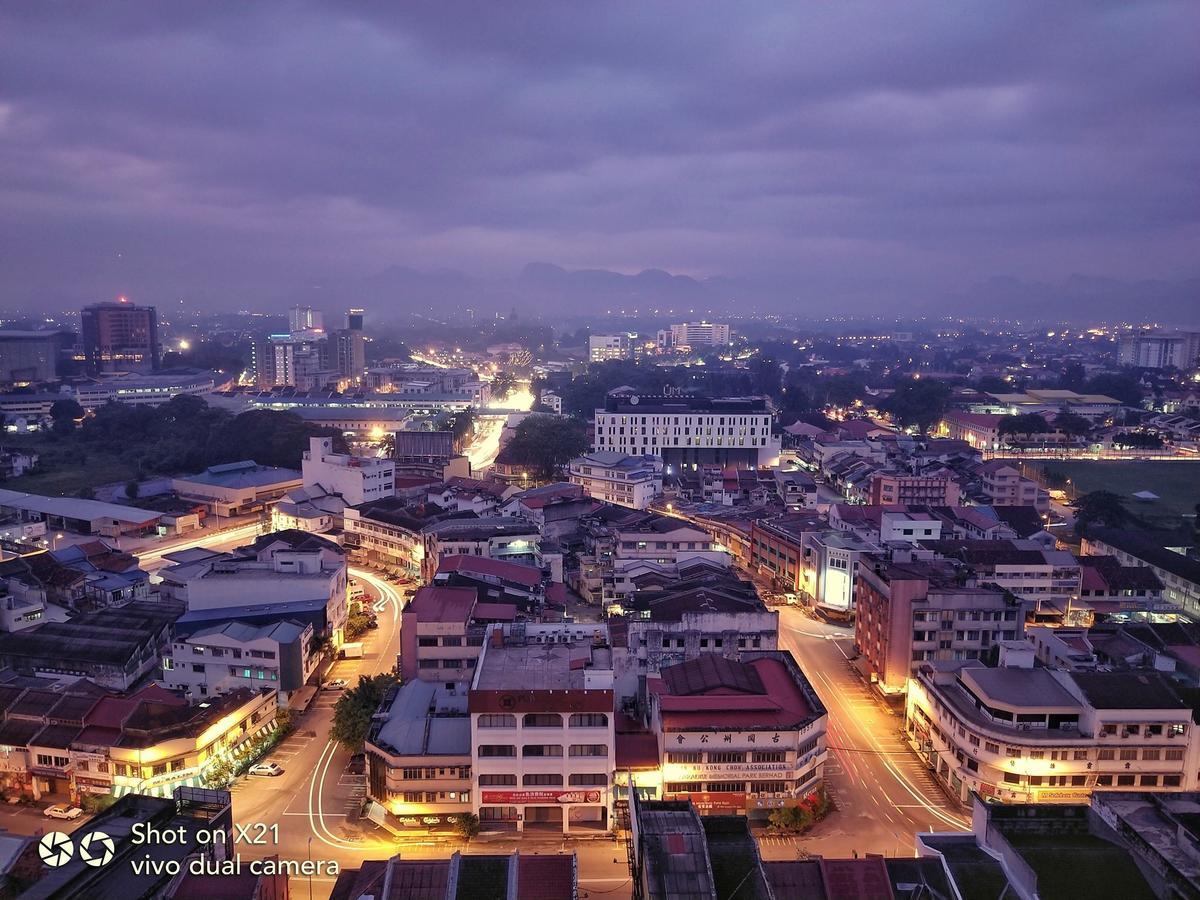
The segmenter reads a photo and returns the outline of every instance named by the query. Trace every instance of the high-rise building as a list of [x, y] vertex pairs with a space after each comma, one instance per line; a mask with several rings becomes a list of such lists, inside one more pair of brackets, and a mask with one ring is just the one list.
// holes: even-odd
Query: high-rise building
[[671, 325], [672, 340], [671, 345], [676, 348], [685, 346], [693, 348], [700, 346], [720, 346], [729, 344], [731, 333], [729, 325], [703, 321]]
[[258, 387], [266, 389], [277, 386], [288, 386], [307, 389], [325, 386], [328, 382], [337, 380], [337, 372], [331, 369], [329, 355], [329, 340], [322, 334], [310, 331], [290, 334], [276, 334], [266, 336], [255, 343], [253, 349], [253, 361]]
[[119, 302], [106, 302], [89, 305], [82, 310], [81, 317], [82, 342], [86, 368], [91, 373], [132, 371], [137, 372], [149, 372], [158, 370], [161, 356], [156, 307], [131, 304], [123, 300]]
[[337, 368], [340, 374], [360, 382], [366, 369], [365, 340], [363, 332], [364, 310], [351, 307], [346, 314], [346, 327], [334, 334]]
[[315, 330], [323, 330], [323, 316], [321, 312], [307, 306], [297, 306], [289, 309], [289, 330], [293, 333]]
[[1200, 331], [1152, 331], [1123, 336], [1118, 343], [1118, 363], [1154, 369], [1173, 367], [1186, 370], [1200, 365]]
[[71, 343], [71, 336], [63, 332], [50, 330], [40, 331], [26, 331], [10, 329], [0, 329], [0, 384], [26, 384], [52, 380], [58, 376], [60, 357], [63, 345]]

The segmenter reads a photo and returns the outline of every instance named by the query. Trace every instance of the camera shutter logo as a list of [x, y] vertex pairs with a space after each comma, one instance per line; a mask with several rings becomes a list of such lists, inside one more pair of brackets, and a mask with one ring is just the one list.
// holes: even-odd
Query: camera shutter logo
[[103, 832], [94, 831], [81, 839], [79, 846], [80, 858], [88, 865], [95, 867], [100, 867], [110, 862], [115, 854], [115, 846], [112, 838]]
[[38, 849], [40, 858], [49, 867], [59, 867], [69, 862], [73, 855], [74, 847], [72, 840], [67, 834], [60, 832], [49, 832], [40, 839]]

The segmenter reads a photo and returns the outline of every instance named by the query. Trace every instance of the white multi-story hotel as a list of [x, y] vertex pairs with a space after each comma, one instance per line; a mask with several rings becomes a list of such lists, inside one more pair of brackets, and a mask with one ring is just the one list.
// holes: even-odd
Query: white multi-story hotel
[[589, 362], [603, 362], [609, 360], [630, 358], [632, 347], [630, 335], [622, 333], [617, 334], [595, 335], [589, 336]]
[[304, 452], [302, 460], [303, 483], [305, 487], [321, 486], [329, 493], [339, 494], [347, 505], [357, 505], [393, 496], [395, 492], [395, 464], [393, 460], [334, 453], [331, 437], [312, 437], [310, 441], [310, 449]]
[[671, 340], [674, 347], [720, 346], [729, 344], [731, 332], [728, 324], [711, 323], [706, 321], [676, 324], [671, 326]]
[[668, 467], [696, 469], [701, 465], [729, 465], [746, 468], [761, 468], [777, 465], [781, 441], [773, 429], [773, 416], [765, 397], [709, 398], [690, 395], [674, 396], [649, 396], [622, 393], [608, 396], [604, 409], [596, 409], [594, 450], [630, 455], [660, 455]]
[[663, 492], [663, 463], [661, 457], [654, 455], [629, 456], [615, 452], [597, 451], [573, 459], [569, 465], [569, 482], [582, 486], [587, 495], [595, 499], [641, 510], [647, 509], [654, 498]]
[[1196, 767], [1191, 711], [1160, 672], [1069, 672], [1033, 666], [1034, 648], [1023, 641], [1002, 647], [1002, 666], [992, 669], [979, 662], [922, 664], [908, 687], [905, 728], [923, 758], [952, 793], [966, 803], [973, 791], [988, 800], [1027, 803], [1085, 803], [1093, 790], [1164, 791], [1194, 790]]
[[508, 626], [492, 626], [477, 665], [468, 700], [471, 725], [472, 804], [485, 829], [514, 827], [518, 832], [541, 827], [565, 834], [581, 829], [608, 830], [610, 826], [615, 749], [612, 651], [604, 640], [603, 625], [556, 626], [519, 624]]

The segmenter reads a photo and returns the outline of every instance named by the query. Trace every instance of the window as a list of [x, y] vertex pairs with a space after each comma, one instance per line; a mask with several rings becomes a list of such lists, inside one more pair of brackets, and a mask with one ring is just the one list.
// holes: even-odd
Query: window
[[515, 757], [516, 754], [514, 745], [480, 745], [478, 751], [479, 757]]
[[538, 744], [528, 745], [523, 745], [522, 752], [522, 756], [527, 757], [562, 757], [562, 746], [555, 744]]
[[708, 762], [714, 764], [745, 763], [745, 752], [710, 752], [708, 755]]
[[1135, 776], [1131, 774], [1127, 775], [1122, 774], [1117, 776], [1117, 780], [1116, 782], [1118, 787], [1124, 787], [1133, 786], [1135, 783]]
[[989, 742], [985, 742], [985, 751], [989, 753], [999, 755], [999, 746], [997, 743]]
[[516, 719], [514, 715], [508, 714], [482, 714], [478, 716], [477, 727], [482, 728], [500, 728], [504, 727], [511, 728], [516, 728]]
[[527, 774], [523, 775], [523, 786], [563, 786], [563, 778], [561, 774], [553, 773], [542, 773], [540, 774]]
[[1138, 750], [1135, 748], [1122, 748], [1120, 751], [1120, 760], [1125, 761], [1136, 760], [1138, 757]]
[[785, 751], [757, 751], [752, 754], [752, 761], [756, 763], [761, 763], [784, 762], [786, 758]]
[[1020, 775], [1016, 773], [1006, 772], [1004, 775], [1004, 783], [1019, 784], [1020, 782]]
[[1139, 782], [1140, 786], [1145, 787], [1157, 787], [1159, 779], [1158, 775], [1141, 775]]
[[763, 781], [759, 782], [751, 782], [750, 789], [751, 793], [769, 794], [773, 793], [786, 792], [790, 789], [790, 783], [786, 781]]
[[1164, 752], [1164, 759], [1171, 761], [1181, 761], [1184, 757], [1184, 752], [1183, 748], [1167, 748]]
[[481, 787], [510, 786], [517, 786], [517, 779], [515, 774], [480, 774], [478, 780]]
[[1162, 778], [1162, 787], [1181, 787], [1181, 776], [1177, 775], [1164, 775]]
[[665, 787], [665, 793], [671, 794], [680, 793], [688, 793], [694, 791], [701, 791], [703, 786], [701, 782], [668, 782]]
[[1142, 759], [1149, 761], [1156, 761], [1160, 759], [1161, 751], [1157, 748], [1147, 748], [1142, 751]]
[[691, 752], [669, 752], [666, 754], [668, 763], [680, 763], [697, 764], [702, 762], [702, 753], [697, 751]]
[[434, 647], [438, 646], [438, 637], [418, 637], [418, 646], [423, 647]]
[[712, 792], [737, 793], [745, 791], [745, 782], [708, 782], [706, 786], [707, 791]]
[[603, 713], [578, 713], [570, 715], [569, 722], [570, 727], [607, 727], [608, 723], [608, 716]]
[[523, 727], [556, 728], [562, 728], [562, 715], [555, 713], [542, 714], [534, 713], [530, 713], [523, 716]]
[[1096, 787], [1107, 787], [1112, 785], [1112, 781], [1113, 775], [1098, 775], [1096, 778]]
[[1102, 761], [1109, 760], [1113, 760], [1115, 756], [1113, 748], [1100, 748], [1097, 753], [1097, 759]]
[[577, 773], [569, 775], [569, 786], [608, 786], [608, 775], [605, 773]]
[[1082, 761], [1087, 760], [1088, 756], [1088, 750], [1075, 750], [1073, 755], [1074, 761]]
[[1087, 775], [1075, 775], [1071, 777], [1071, 786], [1086, 786], [1087, 780]]
[[[606, 745], [602, 744], [571, 744], [569, 752], [570, 757], [607, 757], [608, 753], [608, 749]], [[561, 756], [561, 746], [559, 749]]]

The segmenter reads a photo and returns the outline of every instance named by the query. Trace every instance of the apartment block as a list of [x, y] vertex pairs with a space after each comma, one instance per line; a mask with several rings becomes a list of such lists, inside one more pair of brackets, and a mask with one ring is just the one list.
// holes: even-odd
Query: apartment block
[[1027, 615], [1034, 605], [994, 586], [967, 587], [968, 572], [946, 561], [892, 562], [880, 557], [867, 556], [863, 561], [858, 572], [855, 629], [855, 640], [865, 660], [870, 677], [885, 694], [900, 694], [920, 662], [977, 659], [1001, 641], [1022, 639]]
[[652, 501], [663, 492], [663, 463], [661, 457], [653, 454], [630, 456], [614, 452], [596, 451], [571, 460], [569, 467], [569, 477], [572, 484], [581, 486], [590, 498], [641, 510], [647, 509]]

